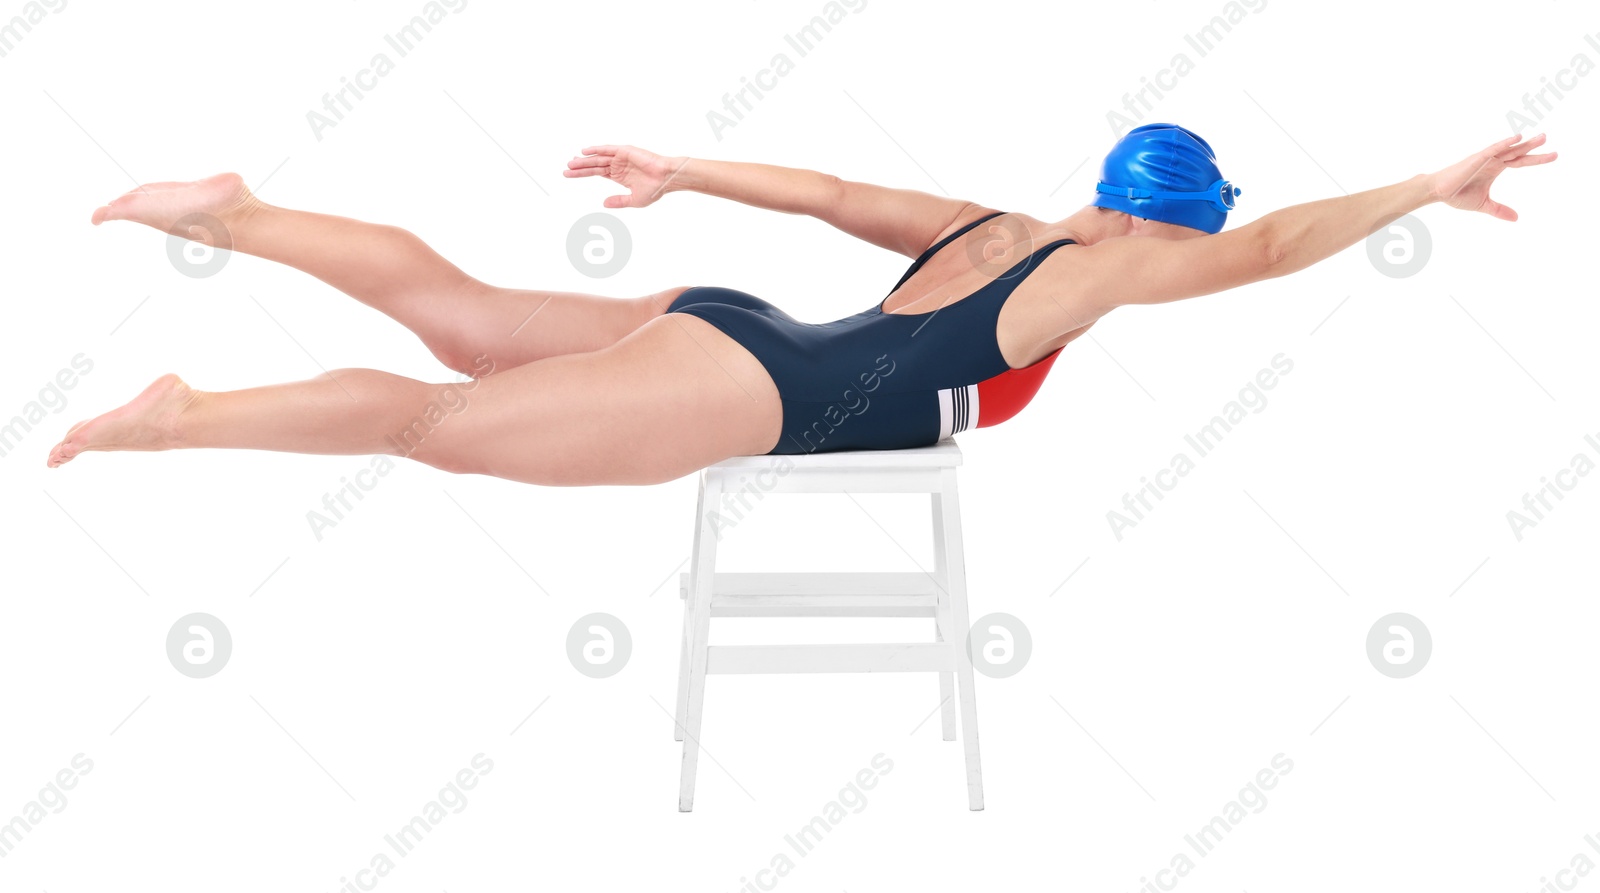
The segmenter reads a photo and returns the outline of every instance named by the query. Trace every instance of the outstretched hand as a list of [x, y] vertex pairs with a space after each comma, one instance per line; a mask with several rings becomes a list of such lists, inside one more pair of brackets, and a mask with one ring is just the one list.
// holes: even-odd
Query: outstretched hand
[[633, 146], [602, 145], [584, 148], [581, 155], [570, 160], [563, 175], [567, 177], [603, 176], [629, 189], [629, 194], [608, 196], [604, 202], [606, 208], [643, 208], [653, 203], [667, 191], [667, 187], [686, 159], [667, 158]]
[[1514, 210], [1489, 198], [1489, 190], [1496, 177], [1507, 168], [1544, 164], [1557, 158], [1556, 152], [1534, 155], [1526, 153], [1544, 143], [1546, 135], [1540, 134], [1524, 143], [1520, 134], [1501, 140], [1463, 160], [1429, 176], [1431, 191], [1441, 201], [1455, 208], [1468, 211], [1480, 211], [1506, 221], [1516, 221], [1518, 216]]

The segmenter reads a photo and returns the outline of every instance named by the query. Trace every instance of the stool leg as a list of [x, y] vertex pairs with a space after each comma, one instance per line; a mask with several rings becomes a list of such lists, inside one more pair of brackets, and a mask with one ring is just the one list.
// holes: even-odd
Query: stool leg
[[[948, 641], [944, 631], [950, 626], [947, 589], [949, 575], [945, 537], [939, 494], [933, 492], [930, 496], [935, 567], [934, 576], [936, 584], [935, 643], [943, 643]], [[942, 739], [946, 741], [956, 741], [956, 706], [953, 671], [941, 671], [938, 675], [939, 681]]]
[[966, 601], [965, 573], [959, 505], [954, 468], [941, 471], [942, 487], [939, 495], [942, 526], [948, 551], [949, 579], [947, 588], [950, 598], [951, 636], [956, 640], [957, 678], [969, 797], [969, 810], [983, 809], [983, 793], [979, 750], [973, 666], [967, 644], [970, 626]]
[[[939, 692], [940, 690], [942, 740], [953, 741], [957, 738], [956, 705], [954, 674], [950, 672], [940, 672], [939, 677]], [[946, 641], [941, 630], [936, 637], [936, 642], [941, 643]]]
[[680, 661], [677, 698], [674, 717], [674, 740], [680, 742], [684, 740], [683, 733], [688, 704], [690, 675], [690, 659], [693, 649], [692, 636], [693, 618], [692, 603], [687, 592], [681, 596], [684, 606], [681, 636]]
[[[694, 646], [691, 638], [693, 629], [693, 602], [688, 598], [688, 594], [680, 583], [679, 592], [684, 607], [681, 641], [679, 677], [674, 719], [674, 741], [684, 741], [683, 733], [688, 701], [690, 666], [690, 656]], [[699, 552], [701, 520], [705, 513], [705, 489], [704, 472], [698, 476], [698, 491], [696, 509], [696, 520], [691, 551], [691, 587], [693, 584], [693, 557]]]
[[704, 699], [711, 598], [713, 586], [717, 538], [713, 523], [721, 498], [722, 480], [720, 475], [706, 474], [702, 499], [702, 509], [697, 524], [697, 547], [692, 558], [690, 601], [692, 605], [690, 637], [689, 681], [683, 729], [683, 750], [680, 789], [679, 811], [692, 811], [694, 787], [700, 746], [699, 742]]

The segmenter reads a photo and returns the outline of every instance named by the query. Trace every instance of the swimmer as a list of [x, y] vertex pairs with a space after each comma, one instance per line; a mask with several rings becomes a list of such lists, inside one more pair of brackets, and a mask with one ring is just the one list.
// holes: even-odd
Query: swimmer
[[[1194, 132], [1172, 124], [1148, 124], [1129, 131], [1107, 153], [1091, 203], [1054, 222], [956, 199], [776, 166], [658, 155], [633, 146], [593, 145], [567, 163], [566, 177], [604, 177], [629, 190], [604, 200], [607, 208], [645, 208], [672, 192], [693, 191], [785, 213], [810, 215], [869, 243], [915, 260], [880, 303], [825, 325], [800, 322], [757, 296], [721, 286], [676, 287], [627, 298], [492, 286], [471, 277], [402, 228], [271, 206], [249, 193], [238, 174], [141, 186], [93, 212], [92, 223], [127, 220], [299, 268], [402, 324], [464, 382], [429, 383], [370, 369], [337, 369], [310, 380], [229, 391], [202, 391], [167, 373], [122, 407], [73, 426], [47, 457], [54, 468], [90, 451], [232, 448], [330, 455], [400, 455], [442, 470], [552, 486], [651, 484], [670, 481], [732, 456], [914, 447], [1011, 418], [1029, 402], [1059, 352], [1116, 307], [1178, 301], [1296, 272], [1348, 248], [1394, 220], [1435, 202], [1513, 222], [1517, 213], [1489, 197], [1502, 171], [1555, 161], [1556, 153], [1530, 154], [1546, 137], [1506, 137], [1442, 170], [1366, 191], [1286, 207], [1228, 231], [1222, 227], [1241, 190], [1221, 174], [1211, 147]], [[182, 222], [198, 212], [221, 222], [220, 234]]]

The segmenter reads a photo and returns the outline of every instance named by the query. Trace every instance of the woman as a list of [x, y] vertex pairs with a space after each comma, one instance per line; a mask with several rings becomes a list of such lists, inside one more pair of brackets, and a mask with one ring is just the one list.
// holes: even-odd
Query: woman
[[[400, 454], [441, 469], [546, 485], [648, 484], [669, 481], [731, 456], [913, 446], [1010, 417], [1026, 403], [1060, 349], [1117, 306], [1176, 301], [1298, 271], [1344, 249], [1401, 216], [1435, 201], [1513, 221], [1517, 214], [1488, 196], [1502, 170], [1554, 161], [1557, 154], [1529, 155], [1545, 138], [1508, 137], [1448, 168], [1370, 191], [1288, 207], [1228, 232], [1219, 231], [1238, 191], [1220, 175], [1209, 145], [1184, 127], [1152, 123], [1129, 132], [1106, 157], [1094, 203], [1054, 223], [965, 201], [764, 165], [657, 156], [632, 146], [597, 146], [568, 162], [568, 177], [605, 176], [630, 190], [604, 201], [611, 208], [647, 206], [668, 192], [692, 190], [782, 212], [810, 214], [860, 239], [917, 259], [881, 304], [831, 324], [801, 324], [754, 296], [718, 287], [679, 287], [632, 299], [492, 287], [471, 278], [402, 229], [269, 206], [253, 197], [235, 174], [141, 187], [96, 210], [91, 221], [128, 220], [295, 266], [411, 328], [445, 365], [472, 378], [467, 383], [429, 384], [374, 370], [340, 369], [307, 381], [228, 392], [203, 392], [165, 374], [125, 406], [73, 427], [48, 457], [53, 468], [86, 451], [222, 447], [324, 454]], [[186, 224], [198, 215], [214, 221], [211, 233]]]

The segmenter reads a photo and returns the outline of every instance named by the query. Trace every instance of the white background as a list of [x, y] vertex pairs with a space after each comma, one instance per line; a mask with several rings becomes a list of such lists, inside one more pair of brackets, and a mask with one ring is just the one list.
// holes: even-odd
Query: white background
[[[1187, 890], [1537, 889], [1600, 835], [1600, 774], [1593, 759], [1595, 575], [1600, 475], [1589, 475], [1519, 541], [1505, 515], [1599, 436], [1593, 247], [1597, 76], [1585, 77], [1538, 122], [1561, 161], [1503, 175], [1494, 194], [1523, 215], [1515, 225], [1434, 205], [1419, 212], [1434, 247], [1420, 274], [1382, 276], [1359, 245], [1303, 273], [1176, 305], [1119, 310], [1066, 351], [1031, 407], [1006, 425], [960, 435], [972, 617], [1006, 611], [1029, 625], [1035, 649], [1022, 673], [978, 685], [987, 810], [967, 811], [959, 745], [940, 742], [932, 677], [716, 677], [709, 687], [696, 811], [675, 811], [679, 748], [670, 737], [679, 629], [675, 578], [690, 548], [694, 476], [651, 488], [541, 488], [400, 467], [319, 543], [305, 516], [367, 459], [238, 452], [90, 455], [51, 471], [44, 457], [69, 424], [119, 405], [168, 370], [209, 391], [304, 378], [357, 365], [440, 381], [452, 376], [398, 325], [299, 272], [241, 255], [208, 280], [176, 273], [161, 234], [129, 224], [89, 227], [91, 210], [138, 183], [239, 171], [267, 202], [405, 226], [485, 282], [629, 296], [692, 283], [740, 287], [815, 322], [848, 315], [881, 298], [908, 261], [804, 219], [678, 193], [643, 211], [621, 211], [636, 246], [621, 274], [595, 281], [567, 261], [566, 230], [617, 187], [559, 175], [583, 145], [628, 142], [660, 152], [805, 167], [1058, 219], [1087, 202], [1122, 99], [1185, 51], [1195, 66], [1142, 120], [1180, 122], [1206, 136], [1243, 194], [1232, 227], [1288, 205], [1378, 186], [1448, 165], [1513, 131], [1506, 114], [1583, 52], [1600, 21], [1567, 1], [1473, 13], [1382, 2], [1257, 6], [1204, 58], [1187, 43], [1223, 2], [858, 5], [803, 59], [783, 41], [824, 8], [821, 2], [470, 4], [451, 14], [320, 141], [305, 116], [380, 51], [422, 3], [118, 3], [71, 0], [0, 58], [4, 199], [0, 417], [10, 418], [80, 352], [94, 368], [0, 464], [5, 512], [0, 622], [0, 823], [18, 814], [79, 752], [94, 768], [0, 863], [0, 890], [338, 890], [478, 752], [495, 768], [377, 890], [741, 888], [879, 752], [894, 768], [777, 889], [1138, 889], [1280, 752], [1294, 769], [1177, 887]], [[725, 568], [914, 569], [930, 562], [920, 504], [904, 496], [847, 502], [787, 495], [762, 504], [724, 541]], [[1136, 527], [1114, 537], [1107, 517], [1280, 352], [1294, 371]], [[574, 619], [598, 610], [627, 623], [635, 650], [620, 675], [590, 680], [569, 665], [564, 641]], [[163, 646], [174, 620], [195, 610], [217, 615], [233, 633], [231, 662], [208, 680], [176, 673]], [[1381, 676], [1364, 652], [1369, 627], [1396, 610], [1416, 615], [1433, 633], [1432, 660], [1408, 679]], [[718, 140], [706, 114], [782, 51], [795, 69]], [[905, 628], [745, 630], [717, 625], [714, 636], [874, 639]]]

